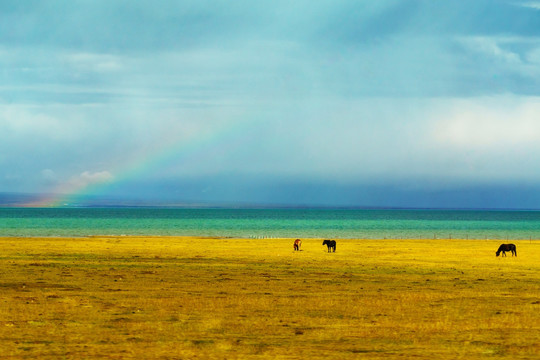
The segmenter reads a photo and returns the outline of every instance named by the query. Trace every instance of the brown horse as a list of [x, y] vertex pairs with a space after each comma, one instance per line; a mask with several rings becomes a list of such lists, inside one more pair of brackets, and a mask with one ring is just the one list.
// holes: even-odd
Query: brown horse
[[300, 248], [302, 241], [300, 239], [296, 239], [294, 243], [293, 247], [295, 251], [299, 251], [300, 249]]
[[501, 244], [496, 253], [496, 256], [500, 256], [499, 255], [502, 251], [502, 256], [506, 256], [506, 251], [511, 251], [512, 255], [513, 256], [517, 256], [516, 246], [513, 244]]

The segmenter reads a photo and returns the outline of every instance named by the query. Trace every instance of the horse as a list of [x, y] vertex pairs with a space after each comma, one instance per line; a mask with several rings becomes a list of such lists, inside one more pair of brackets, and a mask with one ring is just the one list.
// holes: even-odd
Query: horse
[[293, 247], [295, 251], [299, 251], [300, 249], [300, 248], [302, 241], [300, 239], [296, 239], [294, 242], [294, 243]]
[[499, 255], [502, 251], [502, 256], [506, 256], [506, 251], [511, 251], [512, 255], [513, 256], [517, 256], [516, 246], [513, 244], [501, 244], [496, 252], [496, 256], [500, 256]]
[[331, 252], [333, 250], [334, 253], [336, 250], [336, 241], [334, 240], [324, 240], [322, 244], [323, 245], [327, 245], [328, 249], [328, 252]]

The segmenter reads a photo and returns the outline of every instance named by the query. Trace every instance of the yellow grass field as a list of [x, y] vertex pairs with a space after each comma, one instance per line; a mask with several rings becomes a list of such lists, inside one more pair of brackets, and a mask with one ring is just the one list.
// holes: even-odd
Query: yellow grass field
[[302, 251], [293, 252], [293, 239], [219, 239], [176, 237], [93, 237], [89, 238], [0, 238], [0, 354], [3, 359], [360, 359], [540, 359], [540, 241], [516, 241], [518, 257], [495, 258], [495, 250], [502, 241], [482, 240], [338, 240], [337, 253], [327, 253], [320, 239], [303, 239]]

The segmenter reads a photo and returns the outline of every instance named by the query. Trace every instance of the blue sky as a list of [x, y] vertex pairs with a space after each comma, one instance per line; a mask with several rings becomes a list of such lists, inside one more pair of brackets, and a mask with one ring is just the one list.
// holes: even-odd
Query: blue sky
[[540, 208], [540, 140], [540, 1], [481, 0], [471, 1], [415, 1], [411, 0], [345, 1], [22, 1], [8, 0], [0, 2], [0, 193], [90, 194], [101, 198], [162, 203], [205, 203], [351, 206]]

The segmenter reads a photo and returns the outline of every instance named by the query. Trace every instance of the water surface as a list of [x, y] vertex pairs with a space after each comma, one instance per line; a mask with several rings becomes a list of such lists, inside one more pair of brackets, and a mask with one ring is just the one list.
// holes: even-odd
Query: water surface
[[119, 235], [212, 236], [253, 238], [264, 237], [339, 238], [418, 238], [521, 239], [540, 239], [540, 211], [476, 211], [454, 210], [353, 210], [277, 209], [187, 209], [151, 208], [0, 208], [0, 236], [64, 236]]

